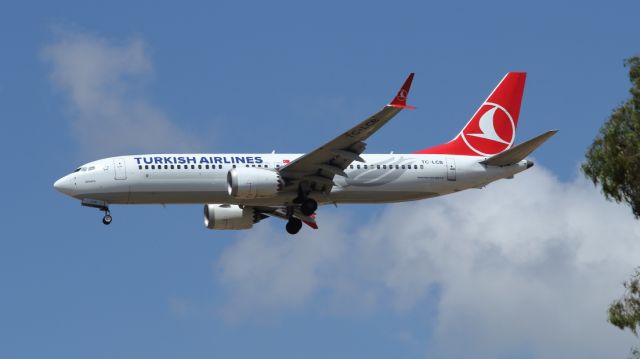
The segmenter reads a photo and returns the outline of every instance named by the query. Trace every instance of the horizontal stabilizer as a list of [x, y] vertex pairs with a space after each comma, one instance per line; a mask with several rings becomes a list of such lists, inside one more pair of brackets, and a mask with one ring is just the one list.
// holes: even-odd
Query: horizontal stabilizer
[[505, 151], [491, 157], [481, 162], [483, 164], [493, 166], [505, 166], [514, 164], [524, 159], [546, 141], [558, 132], [558, 130], [552, 130], [520, 144]]

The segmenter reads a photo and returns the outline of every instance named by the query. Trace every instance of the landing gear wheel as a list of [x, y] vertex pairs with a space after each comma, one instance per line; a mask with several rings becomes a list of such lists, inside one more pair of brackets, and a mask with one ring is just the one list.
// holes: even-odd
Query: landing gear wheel
[[105, 215], [102, 220], [102, 221], [104, 225], [108, 225], [112, 222], [112, 218], [110, 214], [105, 214]]
[[303, 214], [308, 216], [314, 213], [317, 209], [318, 205], [316, 201], [310, 198], [306, 198], [302, 203], [300, 207], [300, 209]]
[[302, 226], [302, 222], [300, 219], [292, 217], [293, 218], [290, 218], [286, 225], [286, 229], [289, 234], [297, 234], [300, 230]]

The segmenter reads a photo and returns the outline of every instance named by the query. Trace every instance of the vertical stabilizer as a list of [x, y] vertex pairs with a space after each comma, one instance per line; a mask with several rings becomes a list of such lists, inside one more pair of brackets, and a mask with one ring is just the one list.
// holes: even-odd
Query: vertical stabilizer
[[478, 109], [458, 135], [448, 143], [415, 152], [421, 154], [447, 154], [481, 156], [492, 156], [511, 148], [514, 142], [526, 77], [526, 72], [509, 72], [505, 76]]

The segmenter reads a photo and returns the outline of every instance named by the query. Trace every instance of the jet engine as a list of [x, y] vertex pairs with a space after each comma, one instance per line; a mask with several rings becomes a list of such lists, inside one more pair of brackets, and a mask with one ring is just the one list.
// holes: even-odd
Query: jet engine
[[204, 208], [204, 223], [207, 228], [212, 229], [219, 229], [232, 230], [247, 229], [251, 228], [254, 224], [264, 217], [263, 215], [259, 214], [251, 207], [244, 207], [242, 208], [236, 205], [205, 204]]
[[284, 186], [284, 182], [278, 172], [266, 169], [256, 168], [246, 168], [242, 167], [232, 169], [228, 172], [227, 179], [228, 194], [235, 198], [244, 199], [267, 198], [274, 197], [277, 193]]

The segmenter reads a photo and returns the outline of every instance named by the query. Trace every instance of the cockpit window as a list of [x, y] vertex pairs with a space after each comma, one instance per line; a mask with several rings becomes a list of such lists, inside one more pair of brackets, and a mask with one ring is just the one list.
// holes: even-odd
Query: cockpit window
[[83, 172], [84, 172], [88, 169], [86, 167], [82, 167], [81, 170]]
[[93, 171], [95, 168], [95, 166], [92, 166], [88, 168], [88, 171]]
[[78, 168], [73, 171], [75, 173], [80, 171], [81, 169], [82, 168]]

